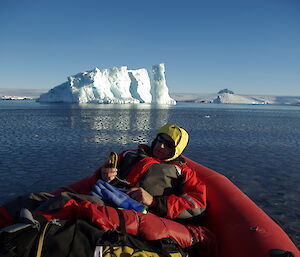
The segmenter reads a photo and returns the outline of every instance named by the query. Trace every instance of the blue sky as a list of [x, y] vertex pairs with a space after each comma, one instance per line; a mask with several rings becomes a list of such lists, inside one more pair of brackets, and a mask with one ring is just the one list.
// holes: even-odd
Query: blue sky
[[97, 67], [101, 69], [125, 65], [132, 69], [148, 67], [154, 64], [165, 63], [167, 83], [171, 92], [192, 93], [215, 93], [221, 89], [228, 88], [239, 94], [255, 94], [300, 96], [300, 0], [196, 0], [192, 1], [164, 0], [145, 1], [141, 0], [117, 0], [113, 1], [91, 0], [0, 0], [0, 88], [49, 89], [66, 81], [68, 76]]

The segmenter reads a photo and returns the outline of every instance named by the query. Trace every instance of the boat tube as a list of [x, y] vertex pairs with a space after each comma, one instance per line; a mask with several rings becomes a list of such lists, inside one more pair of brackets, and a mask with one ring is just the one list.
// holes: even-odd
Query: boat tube
[[[260, 208], [226, 177], [200, 164], [185, 157], [188, 165], [196, 171], [198, 177], [206, 184], [208, 207], [201, 221], [201, 226], [205, 227], [214, 234], [217, 240], [217, 245], [218, 257], [300, 257], [300, 252], [292, 241], [279, 225], [273, 220]], [[76, 182], [69, 186], [58, 189], [52, 194], [59, 194], [63, 192], [70, 192], [86, 195], [85, 191], [96, 182], [96, 176], [98, 169], [93, 174]], [[109, 207], [98, 207], [96, 206], [92, 208], [88, 208], [83, 211], [91, 212], [91, 215], [84, 215], [93, 220], [94, 215], [98, 215], [96, 220], [100, 221], [99, 216], [106, 222], [113, 222], [112, 215], [108, 215], [107, 220], [103, 219], [102, 211], [108, 212]], [[6, 208], [0, 206], [0, 228], [6, 226], [13, 224], [14, 220]], [[168, 232], [179, 233], [172, 236], [180, 240], [188, 238], [184, 231], [187, 229], [182, 226], [179, 231], [176, 226], [173, 226], [171, 221]], [[146, 227], [140, 227], [141, 231], [154, 232], [148, 227], [153, 225], [152, 221], [148, 222]], [[133, 226], [132, 218], [127, 221]], [[79, 210], [80, 215], [85, 214], [80, 208]], [[159, 230], [162, 226], [157, 223], [157, 227]], [[199, 253], [192, 257], [200, 257]], [[146, 216], [145, 220], [152, 218]], [[149, 234], [153, 240], [154, 235]], [[163, 219], [156, 221], [163, 222]], [[116, 222], [110, 225], [115, 226]], [[70, 207], [67, 202], [66, 207]], [[134, 211], [124, 211], [129, 213]], [[93, 211], [96, 207], [97, 211]], [[87, 204], [83, 201], [82, 204]], [[109, 227], [106, 229], [113, 229]]]
[[226, 177], [208, 168], [185, 157], [188, 165], [196, 171], [198, 176], [207, 185], [207, 196], [208, 204], [207, 212], [201, 225], [205, 226], [216, 235], [219, 246], [218, 253], [218, 257], [287, 257], [292, 256], [299, 257], [300, 253], [296, 246], [288, 236], [277, 223], [273, 220], [249, 198], [236, 186]]

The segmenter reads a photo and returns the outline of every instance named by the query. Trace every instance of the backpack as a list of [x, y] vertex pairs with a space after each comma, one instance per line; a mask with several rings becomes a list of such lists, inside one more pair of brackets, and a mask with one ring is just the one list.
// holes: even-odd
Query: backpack
[[85, 256], [90, 257], [127, 257], [131, 256], [138, 257], [185, 257], [188, 255], [182, 251], [174, 241], [168, 238], [152, 241], [143, 241], [137, 237], [121, 232], [108, 230], [108, 231], [101, 230], [84, 220], [79, 219], [73, 220], [52, 220], [48, 221], [38, 214], [33, 214], [33, 219], [25, 222], [12, 225], [0, 231], [0, 257], [15, 257], [19, 256], [26, 257], [64, 257], [68, 256], [73, 257], [81, 257]]

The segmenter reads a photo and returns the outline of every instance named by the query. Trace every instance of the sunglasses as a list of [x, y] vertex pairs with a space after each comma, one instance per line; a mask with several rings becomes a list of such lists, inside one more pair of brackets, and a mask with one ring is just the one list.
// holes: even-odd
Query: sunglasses
[[174, 142], [170, 141], [166, 139], [161, 135], [158, 135], [157, 138], [156, 138], [159, 143], [162, 143], [169, 148], [174, 148], [175, 146]]

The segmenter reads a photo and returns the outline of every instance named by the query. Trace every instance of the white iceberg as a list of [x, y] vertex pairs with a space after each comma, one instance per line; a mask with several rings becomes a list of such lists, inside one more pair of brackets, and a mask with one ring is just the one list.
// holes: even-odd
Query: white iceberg
[[39, 102], [53, 102], [76, 103], [144, 103], [167, 104], [176, 104], [176, 101], [170, 97], [165, 76], [165, 68], [164, 64], [153, 65], [151, 71], [148, 72], [145, 68], [134, 70], [129, 70], [126, 66], [116, 67], [101, 70], [96, 68], [91, 71], [83, 72], [77, 74], [73, 76], [68, 77], [68, 81], [60, 85], [53, 88], [46, 93], [40, 95]]
[[213, 101], [213, 103], [238, 104], [263, 104], [266, 102], [262, 101], [261, 101], [252, 97], [237, 95], [230, 93], [221, 93], [223, 94], [219, 94]]
[[261, 105], [266, 104], [287, 105], [300, 105], [300, 96], [282, 96], [260, 95], [243, 95], [228, 93], [215, 94], [183, 93], [170, 93], [171, 97], [178, 102], [204, 103], [225, 104], [249, 104], [254, 105], [256, 104]]

